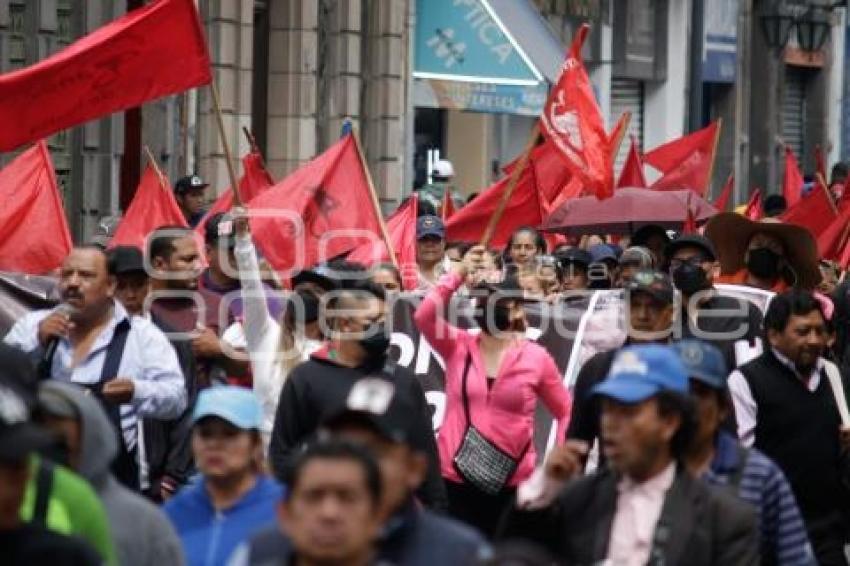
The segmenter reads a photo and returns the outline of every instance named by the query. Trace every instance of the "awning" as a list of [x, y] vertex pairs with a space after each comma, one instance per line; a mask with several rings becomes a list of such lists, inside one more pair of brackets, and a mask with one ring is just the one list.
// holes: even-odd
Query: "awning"
[[530, 0], [417, 0], [416, 38], [414, 64], [414, 104], [418, 106], [462, 109], [485, 112], [536, 115], [541, 112], [548, 90], [548, 84], [556, 81], [564, 55], [564, 48]]

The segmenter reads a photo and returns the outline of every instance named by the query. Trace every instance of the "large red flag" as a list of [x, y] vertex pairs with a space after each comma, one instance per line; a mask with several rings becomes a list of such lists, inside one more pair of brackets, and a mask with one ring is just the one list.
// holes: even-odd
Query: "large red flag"
[[729, 202], [731, 198], [734, 187], [734, 174], [730, 174], [725, 185], [716, 201], [712, 205], [720, 212], [726, 211]]
[[654, 190], [678, 190], [687, 188], [704, 197], [711, 180], [710, 178], [719, 129], [720, 121], [715, 121], [707, 127], [657, 147], [644, 155], [644, 162], [664, 173], [650, 188]]
[[0, 151], [9, 151], [25, 143], [81, 123], [158, 98], [211, 82], [210, 63], [200, 19], [193, 0], [159, 0], [136, 10], [98, 29], [50, 57], [29, 67], [0, 76]]
[[605, 130], [603, 119], [581, 56], [581, 49], [590, 28], [585, 23], [578, 31], [563, 65], [559, 80], [551, 92], [540, 120], [541, 130], [548, 139], [552, 141], [564, 158], [572, 173], [580, 179], [585, 187], [599, 198], [609, 198], [613, 193], [613, 171], [609, 137]]
[[617, 183], [617, 188], [630, 187], [647, 188], [647, 183], [643, 169], [643, 161], [638, 150], [635, 137], [631, 135], [631, 146]]
[[24, 152], [0, 171], [0, 235], [0, 270], [17, 271], [32, 274], [43, 274], [59, 267], [72, 248], [72, 242], [50, 156], [45, 142], [41, 140], [34, 146]]
[[169, 183], [165, 177], [161, 177], [149, 162], [146, 167], [136, 191], [135, 195], [109, 244], [110, 248], [117, 246], [134, 246], [144, 250], [147, 236], [156, 229], [165, 225], [173, 225], [188, 226], [184, 216], [175, 199]]
[[818, 239], [826, 230], [837, 216], [836, 210], [827, 189], [817, 182], [810, 194], [788, 209], [781, 217], [784, 222], [796, 224], [805, 227]]
[[[243, 174], [239, 181], [240, 196], [243, 203], [247, 203], [274, 184], [270, 174], [265, 169], [261, 155], [257, 152], [252, 151], [243, 157]], [[228, 189], [216, 200], [198, 224], [196, 230], [199, 234], [203, 235], [207, 220], [215, 214], [228, 211], [233, 207], [234, 197], [232, 190]]]
[[803, 176], [799, 169], [797, 161], [790, 146], [785, 146], [785, 153], [784, 175], [783, 186], [783, 195], [789, 209], [800, 201], [804, 182]]
[[[387, 220], [387, 232], [396, 255], [397, 261], [403, 284], [405, 290], [413, 290], [417, 288], [418, 282], [418, 269], [416, 257], [416, 228], [418, 212], [418, 194], [415, 193], [400, 206]], [[380, 262], [390, 262], [391, 258], [383, 240], [376, 239], [353, 250], [347, 260], [370, 266]]]
[[[823, 227], [817, 232], [813, 232], [817, 240], [818, 252], [819, 256], [824, 259], [839, 259], [842, 254], [842, 245], [846, 242], [848, 225], [850, 222], [850, 207], [844, 209], [837, 215], [831, 214], [832, 221], [823, 222]], [[806, 226], [810, 231], [812, 227]]]
[[756, 188], [751, 195], [744, 212], [744, 215], [751, 220], [759, 220], [763, 217], [761, 188]]
[[381, 234], [380, 219], [376, 213], [368, 178], [353, 134], [347, 134], [324, 152], [249, 202], [252, 230], [256, 241], [271, 265], [278, 270], [301, 270], [348, 252]]

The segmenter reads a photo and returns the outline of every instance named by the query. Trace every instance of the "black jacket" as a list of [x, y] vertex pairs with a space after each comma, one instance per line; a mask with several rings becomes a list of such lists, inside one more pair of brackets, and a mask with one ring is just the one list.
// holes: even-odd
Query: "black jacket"
[[410, 417], [414, 422], [416, 437], [410, 440], [412, 446], [428, 455], [428, 470], [425, 482], [416, 493], [425, 504], [432, 509], [443, 510], [448, 507], [444, 483], [440, 472], [439, 457], [432, 425], [431, 412], [420, 384], [413, 374], [406, 368], [393, 364], [352, 368], [342, 366], [316, 352], [311, 358], [294, 369], [285, 383], [280, 396], [269, 446], [269, 459], [273, 469], [278, 477], [284, 476], [294, 453], [315, 434], [323, 420], [344, 408], [350, 391], [355, 382], [366, 377], [383, 377], [393, 382], [396, 388], [407, 388], [409, 396], [417, 405]]
[[[655, 531], [653, 546], [648, 564], [652, 566], [755, 566], [759, 564], [756, 519], [753, 509], [737, 499], [695, 479], [680, 469], [665, 499]], [[617, 500], [617, 476], [608, 468], [595, 474], [583, 477], [570, 483], [559, 498], [549, 509], [534, 513], [512, 512], [506, 536], [526, 538], [546, 547], [567, 566], [587, 566], [601, 563], [606, 559]]]
[[183, 373], [187, 391], [188, 404], [182, 415], [176, 419], [166, 421], [153, 419], [143, 419], [145, 451], [148, 468], [149, 487], [147, 494], [156, 501], [160, 501], [160, 486], [164, 483], [171, 489], [175, 490], [187, 482], [194, 470], [193, 457], [191, 449], [191, 417], [199, 389], [197, 374], [197, 368], [189, 340], [170, 337], [173, 329], [159, 318], [152, 315], [152, 322], [169, 337], [170, 342], [176, 353]]

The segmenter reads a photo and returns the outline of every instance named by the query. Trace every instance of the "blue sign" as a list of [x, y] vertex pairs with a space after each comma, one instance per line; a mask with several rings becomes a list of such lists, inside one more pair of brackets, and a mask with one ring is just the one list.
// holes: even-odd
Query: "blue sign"
[[737, 42], [738, 0], [705, 0], [705, 25], [702, 78], [704, 82], [725, 83], [734, 83], [736, 76], [737, 54]]
[[535, 86], [543, 83], [543, 77], [486, 0], [417, 0], [417, 11], [414, 66], [414, 77], [426, 79], [436, 79], [508, 85]]

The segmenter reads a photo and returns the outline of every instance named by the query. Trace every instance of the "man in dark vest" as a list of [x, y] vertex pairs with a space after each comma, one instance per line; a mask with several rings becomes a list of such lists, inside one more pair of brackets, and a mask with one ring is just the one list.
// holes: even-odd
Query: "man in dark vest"
[[729, 381], [740, 439], [745, 446], [754, 446], [776, 462], [788, 477], [803, 516], [818, 562], [824, 566], [848, 564], [844, 552], [847, 529], [848, 494], [842, 482], [841, 453], [848, 448], [847, 436], [843, 431], [837, 401], [846, 404], [843, 388], [833, 387], [832, 380], [843, 381], [836, 366], [823, 358], [827, 340], [826, 320], [820, 302], [808, 291], [792, 290], [776, 296], [772, 301], [764, 318], [766, 348], [763, 354], [731, 374]]

